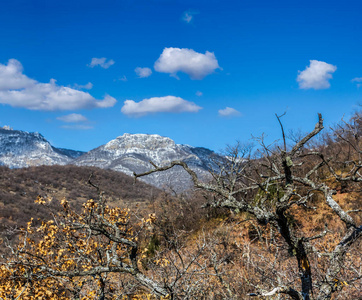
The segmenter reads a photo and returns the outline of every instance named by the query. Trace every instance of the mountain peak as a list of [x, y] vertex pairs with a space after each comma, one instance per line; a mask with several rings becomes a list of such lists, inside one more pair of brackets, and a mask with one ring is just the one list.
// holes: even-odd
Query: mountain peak
[[144, 139], [142, 140], [153, 139], [168, 140], [172, 141], [173, 140], [168, 137], [164, 137], [157, 134], [147, 134], [139, 133], [135, 134], [125, 133], [122, 135], [117, 137], [117, 139], [125, 139], [129, 140], [136, 139]]
[[[209, 175], [209, 170], [217, 167], [213, 159], [216, 154], [210, 150], [203, 148], [197, 148], [186, 145], [176, 144], [172, 139], [155, 134], [132, 134], [126, 133], [104, 145], [92, 150], [78, 158], [73, 162], [77, 165], [86, 166], [94, 166], [107, 169], [111, 169], [131, 175], [134, 173], [142, 173], [148, 171], [153, 167], [150, 161], [158, 166], [164, 166], [175, 160], [180, 160], [185, 162], [198, 174], [200, 178], [207, 178]], [[184, 190], [193, 185], [188, 174], [177, 167], [164, 172], [157, 173], [141, 178], [143, 181], [161, 188], [166, 186], [179, 191]]]
[[18, 168], [41, 165], [52, 165], [56, 164], [63, 165], [68, 163], [73, 157], [66, 153], [65, 149], [58, 149], [54, 147], [38, 132], [29, 132], [0, 127], [0, 165], [5, 165], [11, 168]]
[[121, 136], [117, 137], [116, 139], [112, 140], [105, 145], [105, 149], [112, 149], [121, 148], [128, 149], [132, 148], [137, 149], [147, 149], [152, 150], [164, 148], [174, 147], [176, 146], [175, 142], [171, 139], [167, 137], [163, 137], [159, 135], [155, 134], [132, 134], [126, 133]]

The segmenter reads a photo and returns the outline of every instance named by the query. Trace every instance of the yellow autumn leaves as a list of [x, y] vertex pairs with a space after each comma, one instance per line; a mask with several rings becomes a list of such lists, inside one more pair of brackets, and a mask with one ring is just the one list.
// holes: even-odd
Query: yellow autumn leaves
[[[35, 227], [33, 218], [29, 221], [19, 236], [19, 241], [12, 254], [6, 262], [0, 265], [0, 299], [17, 299], [21, 300], [50, 299], [63, 300], [74, 299], [77, 295], [77, 299], [98, 299], [99, 293], [99, 287], [106, 279], [109, 291], [119, 290], [114, 295], [114, 299], [121, 299], [122, 289], [118, 288], [117, 275], [112, 276], [92, 275], [91, 274], [103, 274], [97, 271], [107, 266], [131, 263], [129, 258], [130, 246], [137, 238], [134, 234], [135, 230], [130, 222], [130, 209], [112, 208], [107, 206], [92, 199], [84, 203], [82, 212], [78, 213], [72, 210], [67, 199], [62, 199], [60, 203], [64, 210], [56, 213], [50, 209], [53, 220], [43, 221], [40, 226]], [[51, 200], [39, 197], [34, 201], [40, 205], [48, 206]], [[107, 262], [107, 256], [111, 250], [113, 261]], [[115, 237], [125, 240], [125, 244], [115, 241]], [[148, 222], [155, 220], [155, 216], [149, 216]], [[114, 263], [114, 259], [119, 261]]]

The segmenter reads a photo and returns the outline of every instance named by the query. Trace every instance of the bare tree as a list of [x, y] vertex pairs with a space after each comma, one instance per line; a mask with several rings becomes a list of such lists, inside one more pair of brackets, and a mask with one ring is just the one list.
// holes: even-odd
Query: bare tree
[[[360, 171], [362, 167], [361, 137], [361, 115], [357, 113], [351, 124], [346, 122], [335, 133], [337, 143], [342, 143], [341, 147], [348, 147], [350, 154], [341, 161], [334, 161], [333, 153], [328, 156], [319, 149], [311, 149], [306, 146], [324, 129], [322, 117], [319, 113], [315, 128], [307, 134], [297, 139], [292, 147], [287, 146], [281, 116], [277, 116], [283, 136], [282, 145], [266, 145], [263, 136], [257, 140], [260, 146], [254, 159], [250, 159], [249, 151], [244, 151], [245, 157], [240, 157], [238, 146], [232, 150], [227, 163], [217, 172], [212, 173], [214, 180], [209, 183], [202, 182], [191, 168], [183, 161], [174, 161], [166, 166], [157, 166], [153, 163], [154, 169], [141, 174], [134, 174], [136, 178], [180, 166], [191, 176], [195, 188], [209, 191], [212, 195], [211, 200], [205, 205], [220, 208], [226, 208], [237, 213], [242, 212], [249, 213], [262, 227], [271, 226], [276, 229], [287, 248], [289, 254], [296, 263], [296, 275], [299, 279], [299, 285], [289, 280], [282, 281], [276, 278], [269, 291], [258, 290], [248, 295], [260, 296], [286, 295], [295, 300], [324, 299], [331, 299], [332, 295], [348, 285], [352, 285], [361, 279], [360, 267], [345, 269], [350, 262], [347, 255], [352, 253], [361, 236], [362, 226], [357, 223], [356, 210], [348, 211], [342, 208], [334, 198], [336, 194], [335, 185], [342, 182], [360, 183], [362, 179]], [[327, 205], [334, 217], [343, 225], [339, 232], [331, 232], [327, 224], [312, 234], [294, 225], [296, 219], [320, 214], [320, 208], [311, 206], [316, 199]], [[325, 238], [332, 235], [334, 241], [327, 250], [321, 241]], [[344, 167], [341, 174], [341, 163]]]

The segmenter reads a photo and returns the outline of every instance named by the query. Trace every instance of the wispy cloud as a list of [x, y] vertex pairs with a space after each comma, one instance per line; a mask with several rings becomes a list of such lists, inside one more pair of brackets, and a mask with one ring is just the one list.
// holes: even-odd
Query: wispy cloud
[[152, 72], [152, 70], [151, 69], [146, 67], [142, 68], [143, 67], [137, 67], [135, 70], [135, 72], [139, 78], [145, 78], [151, 76]]
[[236, 117], [241, 116], [241, 113], [235, 109], [230, 107], [226, 107], [226, 108], [218, 110], [218, 112], [219, 116], [224, 117]]
[[362, 77], [355, 77], [357, 78], [353, 78], [351, 81], [351, 82], [356, 83], [357, 88], [360, 88], [362, 85]]
[[185, 11], [182, 16], [182, 20], [187, 23], [188, 23], [188, 24], [192, 22], [194, 18], [194, 15], [198, 14], [198, 12], [189, 10], [190, 11]]
[[115, 62], [112, 58], [107, 61], [108, 60], [104, 57], [100, 58], [92, 58], [91, 63], [87, 65], [92, 68], [96, 66], [99, 66], [105, 69], [107, 69], [114, 64], [115, 64]]
[[128, 81], [127, 77], [124, 75], [121, 77], [119, 77], [113, 80], [114, 82], [119, 81], [123, 81], [124, 82]]
[[[73, 113], [71, 114], [58, 117], [56, 119], [66, 123], [74, 123], [60, 126], [60, 128], [71, 130], [86, 130], [93, 129], [94, 127], [90, 125], [86, 124], [89, 123], [88, 119], [84, 116], [80, 114]], [[83, 123], [84, 124], [79, 124], [79, 123]]]
[[74, 124], [72, 125], [65, 125], [61, 126], [61, 128], [71, 130], [89, 130], [95, 128], [92, 126], [81, 124]]
[[203, 54], [197, 52], [192, 49], [182, 48], [174, 48], [165, 48], [160, 56], [154, 65], [154, 69], [158, 72], [167, 73], [176, 78], [178, 72], [183, 72], [189, 75], [191, 79], [195, 79], [199, 80], [212, 73], [217, 69], [221, 69], [215, 56], [214, 53], [207, 51]]
[[89, 90], [93, 88], [93, 84], [90, 82], [88, 82], [88, 83], [84, 85], [75, 84], [74, 83], [73, 88], [77, 89], [81, 89], [79, 90], [84, 89]]
[[74, 110], [88, 108], [104, 108], [114, 106], [117, 101], [113, 97], [106, 95], [103, 100], [97, 100], [88, 93], [68, 87], [57, 85], [55, 79], [51, 79], [49, 83], [41, 83], [26, 76], [23, 72], [23, 68], [20, 62], [14, 59], [10, 59], [7, 65], [0, 64], [0, 103], [10, 105], [14, 107], [21, 107], [33, 110], [55, 111], [58, 110]]
[[80, 114], [73, 113], [71, 114], [58, 117], [57, 116], [57, 120], [59, 120], [68, 123], [72, 123], [85, 122], [89, 120], [84, 116]]
[[337, 67], [331, 64], [321, 61], [314, 60], [310, 60], [310, 65], [306, 67], [306, 69], [302, 71], [298, 71], [299, 73], [297, 80], [300, 89], [326, 89], [330, 87], [329, 79], [332, 79], [332, 75], [337, 69]]
[[168, 113], [197, 112], [202, 108], [198, 106], [194, 103], [183, 99], [179, 97], [171, 96], [166, 96], [164, 97], [155, 97], [136, 102], [132, 100], [126, 100], [121, 110], [122, 113], [131, 116], [138, 117], [154, 113], [166, 112]]
[[200, 97], [204, 94], [200, 91], [197, 91], [196, 94], [196, 95]]

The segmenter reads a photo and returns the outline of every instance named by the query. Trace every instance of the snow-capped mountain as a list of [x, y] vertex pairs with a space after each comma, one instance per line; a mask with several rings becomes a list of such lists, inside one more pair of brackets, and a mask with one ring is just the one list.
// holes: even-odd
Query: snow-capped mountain
[[[19, 168], [38, 165], [71, 164], [82, 166], [93, 166], [105, 169], [110, 169], [122, 172], [132, 176], [133, 172], [140, 173], [145, 172], [153, 168], [150, 161], [159, 166], [164, 166], [175, 160], [181, 160], [187, 163], [198, 175], [200, 179], [206, 179], [210, 176], [208, 170], [217, 168], [217, 161], [224, 159], [210, 150], [205, 148], [177, 144], [169, 138], [157, 135], [137, 134], [125, 134], [101, 146], [86, 153], [72, 150], [53, 147], [41, 134], [15, 130], [8, 127], [0, 128], [0, 165], [5, 165], [11, 168]], [[170, 170], [149, 175], [139, 179], [158, 187], [168, 187], [178, 191], [184, 190], [191, 186], [190, 176], [180, 167], [175, 167]]]
[[[140, 173], [147, 171], [153, 168], [150, 162], [151, 161], [158, 166], [164, 166], [175, 160], [181, 160], [186, 162], [198, 175], [201, 178], [207, 179], [209, 175], [209, 170], [217, 168], [216, 160], [222, 159], [209, 149], [177, 144], [169, 138], [157, 135], [139, 134], [124, 134], [111, 141], [104, 145], [90, 151], [74, 160], [73, 163], [82, 166], [93, 166], [110, 169], [122, 172], [133, 176], [133, 172]], [[176, 190], [182, 190], [191, 185], [190, 176], [180, 167], [174, 167], [173, 169], [163, 172], [154, 173], [141, 178], [146, 182], [159, 187], [169, 187]]]
[[5, 165], [11, 168], [18, 168], [41, 165], [52, 165], [57, 164], [62, 165], [67, 164], [77, 157], [84, 153], [84, 152], [70, 150], [53, 147], [40, 133], [31, 133], [23, 131], [13, 130], [6, 126], [2, 128], [0, 126], [0, 165]]

